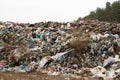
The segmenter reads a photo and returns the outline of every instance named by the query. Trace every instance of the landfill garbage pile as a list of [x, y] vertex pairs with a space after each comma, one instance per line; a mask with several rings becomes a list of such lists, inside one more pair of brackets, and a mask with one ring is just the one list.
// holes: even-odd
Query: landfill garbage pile
[[106, 80], [109, 79], [120, 79], [120, 57], [119, 59], [120, 53], [120, 24], [114, 23], [102, 22], [95, 20], [84, 21], [85, 20], [81, 21], [76, 21], [64, 23], [52, 22], [42, 22], [33, 24], [8, 22], [0, 22], [0, 71], [22, 72], [31, 72], [35, 71], [48, 74], [49, 75], [58, 75], [72, 77], [78, 78], [80, 79], [85, 78], [85, 79], [91, 76], [93, 78], [98, 78], [96, 79], [102, 78]]

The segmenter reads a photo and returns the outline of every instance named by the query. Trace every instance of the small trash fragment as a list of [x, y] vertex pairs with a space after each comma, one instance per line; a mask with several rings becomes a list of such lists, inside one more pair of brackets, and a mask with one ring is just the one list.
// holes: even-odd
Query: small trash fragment
[[105, 77], [106, 75], [105, 76], [106, 70], [106, 69], [100, 66], [98, 66], [96, 67], [92, 69], [91, 68], [91, 72], [95, 75], [99, 77]]
[[104, 67], [111, 63], [113, 63], [119, 61], [120, 61], [119, 56], [120, 55], [116, 55], [115, 58], [111, 57], [110, 57], [104, 61], [103, 66]]

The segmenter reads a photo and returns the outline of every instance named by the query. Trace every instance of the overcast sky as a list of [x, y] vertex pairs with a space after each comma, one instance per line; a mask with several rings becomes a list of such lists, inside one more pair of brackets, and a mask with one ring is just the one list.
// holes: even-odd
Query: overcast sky
[[0, 21], [6, 21], [23, 22], [31, 22], [31, 23], [43, 21], [58, 21], [62, 22], [67, 21], [71, 21], [77, 19], [79, 17], [84, 17], [84, 16], [89, 14], [89, 12], [94, 10], [98, 7], [103, 7], [101, 8], [105, 7], [105, 5], [107, 1], [112, 2], [117, 0], [0, 0]]

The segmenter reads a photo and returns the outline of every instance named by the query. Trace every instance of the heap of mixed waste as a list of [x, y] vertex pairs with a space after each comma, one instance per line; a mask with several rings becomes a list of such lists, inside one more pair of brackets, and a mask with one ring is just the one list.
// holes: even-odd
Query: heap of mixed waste
[[104, 22], [97, 21], [93, 20], [88, 21], [80, 20], [82, 21], [77, 21], [64, 23], [52, 22], [42, 22], [33, 24], [25, 23], [4, 22], [0, 22], [0, 70], [2, 71], [23, 72], [31, 72], [35, 71], [39, 72], [46, 73], [49, 75], [58, 75], [75, 77], [80, 78], [84, 75], [85, 76], [92, 76], [95, 78], [101, 78], [101, 77], [105, 79], [114, 78], [120, 77], [120, 57], [119, 59], [120, 53], [120, 24]]

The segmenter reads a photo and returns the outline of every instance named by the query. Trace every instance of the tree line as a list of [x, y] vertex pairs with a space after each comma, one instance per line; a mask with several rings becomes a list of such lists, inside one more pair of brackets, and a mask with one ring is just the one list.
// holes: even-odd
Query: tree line
[[[97, 19], [97, 20], [111, 22], [115, 22], [119, 23], [120, 21], [120, 0], [116, 1], [115, 1], [111, 4], [110, 2], [106, 2], [106, 7], [104, 8], [98, 8], [94, 11], [91, 11], [89, 15], [85, 16], [83, 19], [87, 20], [85, 19], [89, 20], [93, 20]], [[80, 19], [80, 18], [79, 17], [79, 19]]]

